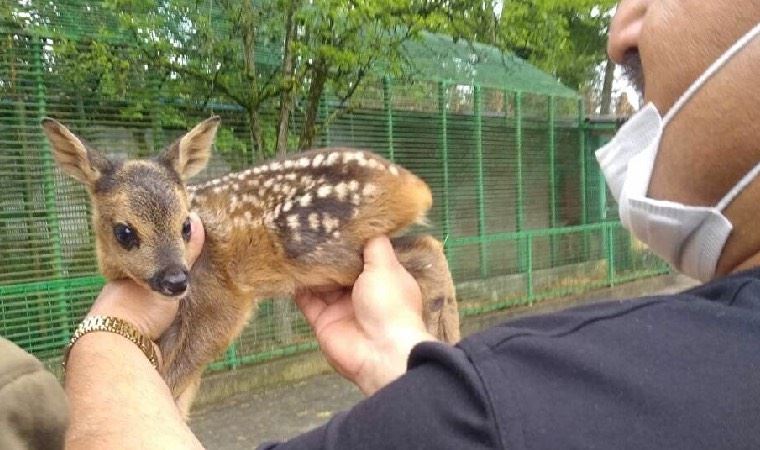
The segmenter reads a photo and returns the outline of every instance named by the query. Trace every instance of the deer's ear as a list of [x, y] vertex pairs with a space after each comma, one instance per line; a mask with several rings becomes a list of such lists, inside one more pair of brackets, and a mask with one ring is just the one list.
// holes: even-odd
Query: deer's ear
[[44, 132], [51, 146], [52, 153], [57, 166], [65, 173], [89, 187], [93, 186], [102, 175], [111, 168], [112, 164], [103, 154], [85, 145], [80, 139], [61, 123], [51, 118], [44, 118], [41, 124]]
[[211, 148], [215, 138], [220, 121], [220, 117], [214, 116], [200, 123], [187, 133], [178, 139], [158, 155], [158, 160], [169, 167], [175, 170], [178, 175], [184, 180], [186, 180], [204, 169], [211, 155]]

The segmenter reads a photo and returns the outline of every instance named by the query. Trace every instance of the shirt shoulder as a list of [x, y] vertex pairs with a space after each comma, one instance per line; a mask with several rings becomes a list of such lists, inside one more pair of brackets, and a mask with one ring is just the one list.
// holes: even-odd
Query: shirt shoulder
[[747, 418], [760, 413], [760, 381], [753, 375], [760, 367], [760, 281], [753, 275], [739, 274], [679, 294], [611, 302], [509, 321], [463, 340], [461, 347], [472, 361], [494, 406], [495, 421], [509, 425], [500, 429], [502, 440], [508, 448], [756, 448], [760, 446], [760, 434]]

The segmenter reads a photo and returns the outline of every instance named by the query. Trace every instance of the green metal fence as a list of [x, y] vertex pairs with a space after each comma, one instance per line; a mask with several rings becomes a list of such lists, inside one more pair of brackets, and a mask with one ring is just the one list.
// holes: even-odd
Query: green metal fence
[[[444, 241], [464, 316], [475, 316], [495, 310], [612, 285], [667, 272], [667, 267], [623, 231], [592, 153], [615, 132], [614, 124], [585, 124], [582, 102], [575, 94], [523, 62], [512, 59], [514, 67], [503, 68], [481, 57], [478, 75], [466, 79], [453, 73], [440, 77], [441, 60], [461, 58], [463, 52], [474, 51], [436, 36], [416, 48], [420, 70], [414, 80], [399, 81], [380, 76], [370, 79], [336, 120], [324, 124], [318, 139], [319, 145], [359, 147], [374, 150], [419, 174], [433, 188], [434, 206], [430, 213], [431, 227], [425, 230]], [[93, 50], [83, 35], [61, 44], [60, 31], [0, 26], [0, 300], [0, 333], [50, 363], [58, 361], [62, 347], [103, 284], [97, 273], [85, 191], [56, 170], [38, 124], [43, 116], [57, 117], [96, 147], [113, 154], [132, 157], [150, 155], [194, 123], [214, 112], [224, 119], [211, 165], [200, 177], [210, 178], [251, 164], [245, 114], [234, 106], [212, 101], [202, 107], [192, 99], [167, 97], [172, 91], [147, 79], [141, 88], [155, 90], [154, 102], [140, 105], [130, 91], [87, 94], [87, 79], [73, 87], [57, 53], [72, 48], [82, 53]], [[291, 304], [264, 302], [248, 328], [212, 369], [222, 370], [316, 348], [308, 327]], [[323, 120], [339, 105], [335, 99], [326, 95], [322, 102]], [[421, 56], [433, 44], [437, 50], [428, 60]], [[274, 106], [263, 115], [275, 116]], [[301, 119], [296, 110], [294, 129]]]

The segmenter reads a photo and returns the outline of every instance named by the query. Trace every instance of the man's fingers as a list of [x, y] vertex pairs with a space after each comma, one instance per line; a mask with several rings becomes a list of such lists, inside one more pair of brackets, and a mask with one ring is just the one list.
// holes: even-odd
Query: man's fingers
[[197, 213], [191, 212], [189, 216], [191, 223], [191, 236], [188, 248], [188, 263], [192, 266], [195, 262], [200, 254], [205, 240], [205, 230], [201, 220]]
[[364, 258], [365, 270], [369, 269], [388, 268], [399, 264], [399, 263], [389, 239], [385, 236], [379, 236], [368, 241], [364, 248]]
[[301, 290], [295, 294], [295, 302], [310, 324], [314, 324], [317, 318], [328, 305], [318, 296], [307, 290]]

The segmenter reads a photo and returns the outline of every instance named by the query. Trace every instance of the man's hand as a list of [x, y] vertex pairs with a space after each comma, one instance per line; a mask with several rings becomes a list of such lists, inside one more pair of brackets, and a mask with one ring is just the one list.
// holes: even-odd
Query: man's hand
[[[106, 315], [118, 317], [127, 321], [137, 328], [142, 334], [154, 341], [166, 330], [173, 321], [177, 312], [180, 300], [164, 298], [157, 293], [138, 285], [133, 280], [118, 280], [106, 284], [87, 315]], [[191, 212], [191, 236], [188, 246], [188, 264], [192, 265], [200, 254], [205, 238], [205, 232], [201, 221], [197, 214]], [[192, 291], [192, 279], [190, 289]]]
[[409, 353], [418, 342], [436, 339], [427, 333], [421, 316], [422, 306], [420, 289], [415, 280], [399, 263], [387, 237], [370, 240], [364, 250], [364, 270], [357, 280], [352, 291], [341, 290], [326, 292], [305, 291], [297, 293], [296, 302], [314, 330], [321, 348], [331, 365], [342, 375], [359, 386], [365, 394], [370, 395], [405, 372]]

